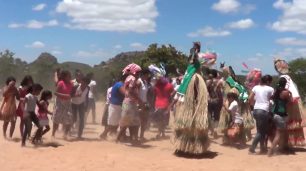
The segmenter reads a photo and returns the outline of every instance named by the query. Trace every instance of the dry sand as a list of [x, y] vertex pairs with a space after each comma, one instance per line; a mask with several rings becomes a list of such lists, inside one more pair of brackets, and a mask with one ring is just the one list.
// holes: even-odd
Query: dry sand
[[[107, 141], [102, 141], [97, 139], [103, 128], [99, 125], [95, 125], [87, 124], [84, 134], [85, 141], [76, 141], [72, 140], [68, 142], [60, 139], [61, 133], [58, 134], [56, 139], [52, 141], [49, 133], [45, 136], [44, 145], [40, 147], [35, 147], [28, 143], [26, 148], [21, 148], [20, 143], [19, 127], [17, 125], [13, 141], [4, 140], [0, 134], [0, 171], [94, 171], [102, 171], [117, 170], [136, 171], [140, 170], [144, 171], [151, 170], [173, 171], [200, 170], [233, 171], [240, 171], [244, 170], [253, 171], [282, 171], [295, 170], [297, 171], [306, 170], [306, 150], [302, 149], [298, 149], [295, 154], [275, 156], [270, 158], [264, 155], [248, 155], [247, 149], [240, 150], [236, 148], [220, 146], [221, 138], [211, 142], [210, 150], [209, 154], [200, 159], [194, 159], [177, 157], [173, 154], [174, 150], [169, 138], [164, 140], [156, 141], [149, 141], [138, 147], [133, 147], [127, 144], [117, 144], [113, 142], [111, 138]], [[101, 119], [103, 104], [99, 102], [98, 107], [98, 119]], [[154, 129], [146, 134], [147, 138], [150, 139], [154, 137]], [[172, 135], [170, 129], [168, 135]], [[89, 116], [88, 121], [92, 120]]]

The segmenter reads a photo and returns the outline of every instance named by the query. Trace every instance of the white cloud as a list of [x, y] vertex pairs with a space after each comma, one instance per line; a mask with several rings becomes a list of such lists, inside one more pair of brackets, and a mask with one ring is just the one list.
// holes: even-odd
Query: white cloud
[[249, 19], [244, 19], [234, 22], [233, 22], [228, 25], [230, 28], [237, 29], [247, 29], [253, 27], [255, 24], [252, 19], [248, 18]]
[[65, 25], [66, 27], [76, 29], [80, 29], [102, 31], [114, 31], [123, 32], [127, 31], [144, 33], [149, 32], [154, 32], [156, 27], [155, 19], [158, 15], [156, 4], [156, 0], [92, 0], [79, 0], [75, 1], [69, 0], [61, 0], [58, 4], [56, 10], [59, 13], [63, 13], [67, 15], [70, 20]]
[[136, 43], [132, 43], [131, 42], [130, 47], [137, 50], [145, 50], [147, 47], [141, 43], [135, 42]]
[[205, 28], [197, 30], [196, 32], [192, 32], [187, 35], [189, 37], [220, 37], [227, 36], [231, 35], [231, 32], [227, 30], [217, 29], [213, 28], [209, 26], [206, 26]]
[[88, 58], [101, 57], [101, 58], [106, 56], [110, 54], [104, 51], [105, 50], [97, 49], [99, 50], [91, 51], [85, 51], [81, 50], [76, 53], [75, 55], [78, 57], [84, 58]]
[[278, 20], [271, 24], [271, 28], [274, 30], [281, 32], [294, 32], [302, 34], [306, 34], [306, 19], [305, 21], [306, 13], [306, 1], [304, 0], [293, 0], [289, 2], [285, 2], [284, 0], [278, 0], [273, 4], [274, 8], [282, 10], [283, 12], [282, 16]]
[[52, 54], [56, 56], [57, 55], [62, 55], [64, 53], [62, 51], [56, 50], [52, 50], [51, 53]]
[[224, 14], [233, 13], [241, 12], [241, 13], [245, 14], [249, 14], [256, 9], [256, 5], [252, 4], [242, 4], [238, 1], [240, 0], [219, 0], [218, 2], [213, 4], [211, 8], [214, 10]]
[[263, 57], [263, 54], [258, 52], [257, 54], [256, 52], [256, 57]]
[[32, 10], [35, 11], [40, 11], [44, 10], [47, 5], [42, 3], [43, 4], [39, 4], [33, 7]]
[[297, 58], [302, 57], [306, 57], [306, 48], [286, 48], [282, 50], [277, 52], [272, 55], [274, 57], [279, 57], [283, 58], [288, 59], [288, 60]]
[[37, 29], [41, 29], [45, 27], [53, 27], [58, 25], [58, 21], [56, 20], [50, 20], [46, 22], [34, 20], [32, 20], [28, 21], [28, 22], [24, 24], [16, 23], [12, 23], [7, 26], [10, 28], [22, 28]]
[[121, 49], [122, 47], [122, 45], [118, 44], [119, 45], [115, 45], [114, 48], [117, 49]]
[[45, 46], [45, 44], [43, 42], [39, 41], [34, 41], [36, 42], [31, 43], [33, 44], [25, 45], [26, 48], [31, 48], [38, 49], [46, 47]]
[[219, 0], [219, 2], [215, 3], [212, 5], [212, 9], [222, 13], [226, 13], [237, 12], [239, 9], [241, 5], [238, 0]]
[[288, 46], [306, 46], [306, 40], [298, 39], [294, 37], [284, 37], [286, 38], [281, 38], [276, 40], [276, 43], [281, 45]]

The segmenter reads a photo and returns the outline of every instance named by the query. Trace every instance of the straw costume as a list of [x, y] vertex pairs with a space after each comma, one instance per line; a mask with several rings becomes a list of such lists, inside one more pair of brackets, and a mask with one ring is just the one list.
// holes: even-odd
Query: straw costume
[[177, 105], [177, 111], [175, 119], [174, 134], [173, 142], [176, 150], [176, 152], [182, 152], [188, 154], [198, 155], [206, 152], [209, 146], [208, 131], [209, 124], [208, 111], [207, 107], [208, 105], [208, 93], [205, 82], [199, 72], [201, 65], [197, 55], [200, 50], [200, 43], [194, 43], [194, 46], [191, 50], [191, 54], [189, 59], [190, 63], [184, 76], [183, 81], [177, 92], [180, 97], [181, 97]]
[[[255, 125], [254, 120], [252, 116], [247, 102], [248, 98], [248, 94], [247, 90], [243, 85], [236, 81], [236, 76], [231, 66], [227, 67], [225, 67], [223, 63], [221, 66], [226, 77], [224, 88], [224, 94], [225, 96], [230, 92], [236, 93], [238, 95], [239, 99], [238, 103], [239, 103], [240, 110], [239, 110], [243, 118], [243, 127], [244, 129], [243, 134], [254, 128]], [[221, 111], [220, 119], [218, 127], [218, 130], [223, 133], [226, 133], [230, 126], [231, 121], [231, 117], [229, 113], [223, 108]]]

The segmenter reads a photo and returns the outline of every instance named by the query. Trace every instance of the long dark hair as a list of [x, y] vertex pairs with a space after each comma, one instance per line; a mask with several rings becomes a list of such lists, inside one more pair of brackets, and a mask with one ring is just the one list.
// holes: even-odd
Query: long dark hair
[[12, 81], [16, 82], [16, 81], [15, 77], [11, 76], [7, 78], [6, 81], [6, 85], [10, 85], [8, 84]]
[[33, 84], [34, 83], [33, 79], [31, 75], [26, 75], [23, 79], [20, 84], [22, 87], [27, 86], [29, 86], [29, 82], [31, 82]]
[[282, 91], [286, 89], [285, 86], [286, 88], [287, 80], [285, 78], [281, 77], [278, 82], [277, 87], [276, 86], [275, 91], [273, 97], [274, 100], [279, 99], [280, 99], [280, 95]]
[[48, 90], [44, 90], [41, 95], [40, 101], [43, 101], [41, 100], [46, 101], [47, 101], [48, 98], [52, 98], [52, 92]]

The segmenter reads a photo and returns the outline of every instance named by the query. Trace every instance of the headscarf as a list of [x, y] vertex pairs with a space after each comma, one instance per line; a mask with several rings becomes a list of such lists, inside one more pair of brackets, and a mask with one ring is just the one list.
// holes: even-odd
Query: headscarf
[[135, 74], [140, 71], [142, 70], [140, 66], [134, 63], [132, 63], [128, 65], [123, 69], [122, 73], [123, 71], [123, 75], [128, 74]]

